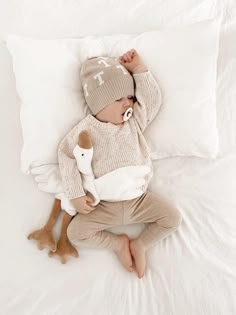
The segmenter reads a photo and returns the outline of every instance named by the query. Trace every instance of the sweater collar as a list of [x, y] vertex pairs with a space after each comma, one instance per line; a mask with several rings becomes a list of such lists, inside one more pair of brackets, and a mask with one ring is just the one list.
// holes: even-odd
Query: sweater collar
[[118, 130], [122, 128], [124, 124], [116, 125], [109, 122], [103, 122], [99, 121], [96, 117], [91, 114], [90, 113], [87, 117], [87, 119], [91, 124], [95, 126], [103, 129], [107, 129], [114, 130], [114, 131]]

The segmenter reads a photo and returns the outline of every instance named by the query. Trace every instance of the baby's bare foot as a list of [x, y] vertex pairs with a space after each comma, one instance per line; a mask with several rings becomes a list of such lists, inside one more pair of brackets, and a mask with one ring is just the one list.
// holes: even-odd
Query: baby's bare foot
[[115, 246], [114, 251], [123, 265], [124, 265], [127, 270], [131, 272], [133, 271], [132, 263], [132, 259], [129, 246], [129, 239], [127, 235], [123, 234], [118, 236], [118, 240], [116, 245]]
[[137, 273], [139, 278], [141, 278], [144, 276], [146, 264], [146, 250], [144, 245], [141, 240], [137, 239], [135, 239], [130, 241], [130, 249], [132, 257], [133, 257]]

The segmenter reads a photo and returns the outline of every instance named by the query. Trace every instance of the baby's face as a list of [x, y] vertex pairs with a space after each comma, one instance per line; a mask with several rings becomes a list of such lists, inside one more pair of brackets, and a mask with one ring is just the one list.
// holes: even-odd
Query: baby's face
[[98, 113], [95, 117], [99, 120], [103, 122], [109, 122], [116, 125], [120, 125], [120, 124], [124, 123], [123, 118], [123, 116], [126, 111], [129, 107], [133, 108], [134, 106], [134, 96], [128, 95], [130, 96], [123, 97], [120, 99], [108, 105]]

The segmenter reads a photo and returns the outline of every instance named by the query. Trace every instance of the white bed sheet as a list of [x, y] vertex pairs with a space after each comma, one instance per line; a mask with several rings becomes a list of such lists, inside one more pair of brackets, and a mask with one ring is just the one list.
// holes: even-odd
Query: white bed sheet
[[[214, 4], [214, 1], [190, 1], [189, 9], [186, 1], [176, 1], [174, 5], [171, 1], [137, 1], [133, 4], [129, 3], [125, 17], [121, 14], [125, 3], [120, 0], [113, 10], [115, 1], [100, 1], [99, 10], [101, 17], [90, 21], [90, 28], [85, 27], [85, 20], [79, 10], [82, 5], [79, 1], [37, 1], [30, 5], [30, 1], [0, 1], [0, 35], [3, 40], [11, 32], [23, 35], [34, 35], [43, 38], [85, 35], [93, 33], [92, 22], [100, 23], [99, 34], [108, 34], [107, 25], [102, 14], [110, 10], [110, 21], [115, 21], [113, 26], [109, 27], [109, 33], [117, 32], [118, 18], [122, 22], [127, 16], [140, 18], [139, 23], [128, 23], [130, 32], [145, 31], [163, 22], [160, 15], [152, 13], [160, 6], [164, 11], [166, 6], [173, 6], [172, 14], [166, 20], [166, 24], [187, 23], [211, 17], [222, 12], [223, 14], [217, 84], [217, 123], [219, 132], [220, 148], [219, 156], [215, 161], [197, 158], [173, 158], [153, 162], [159, 177], [151, 183], [151, 189], [159, 189], [178, 205], [183, 217], [182, 225], [176, 233], [161, 241], [148, 254], [148, 268], [145, 276], [141, 281], [133, 274], [128, 274], [120, 265], [113, 253], [106, 250], [80, 249], [80, 259], [71, 259], [66, 265], [61, 265], [58, 261], [47, 256], [47, 251], [39, 252], [33, 243], [27, 240], [27, 234], [44, 223], [47, 217], [54, 197], [39, 192], [31, 177], [27, 177], [20, 173], [20, 152], [22, 144], [22, 137], [19, 118], [20, 101], [15, 90], [15, 84], [10, 56], [4, 45], [0, 43], [0, 127], [1, 150], [0, 165], [1, 182], [0, 190], [2, 203], [0, 225], [1, 264], [0, 273], [0, 313], [5, 315], [38, 314], [128, 315], [232, 315], [236, 313], [236, 158], [236, 3], [229, 1]], [[142, 225], [117, 228], [113, 231], [124, 231], [133, 236], [140, 232]], [[65, 22], [72, 12], [81, 16], [81, 30], [79, 24]], [[61, 221], [55, 229], [58, 236]], [[89, 0], [82, 8], [89, 7]], [[143, 10], [150, 13], [144, 16]], [[184, 17], [180, 15], [185, 8]]]

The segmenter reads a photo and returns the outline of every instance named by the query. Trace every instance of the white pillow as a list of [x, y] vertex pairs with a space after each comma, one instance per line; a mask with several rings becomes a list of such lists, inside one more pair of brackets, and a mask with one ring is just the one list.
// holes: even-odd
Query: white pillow
[[152, 72], [160, 85], [163, 97], [163, 104], [158, 115], [147, 129], [144, 134], [156, 158], [162, 158], [176, 156], [183, 156], [216, 157], [218, 150], [218, 136], [216, 124], [215, 94], [219, 31], [219, 22], [210, 20], [186, 26], [171, 28], [161, 29], [136, 35], [119, 35], [99, 37], [92, 36], [76, 39], [41, 40], [11, 36], [7, 39], [7, 45], [13, 57], [13, 66], [15, 74], [17, 91], [22, 101], [21, 114], [21, 121], [24, 143], [21, 155], [21, 168], [24, 173], [29, 173], [31, 165], [37, 165], [57, 162], [57, 152], [58, 144], [66, 133], [80, 120], [90, 112], [84, 101], [79, 75], [81, 63], [88, 57], [102, 55], [117, 56], [134, 47], [141, 56], [144, 62]]

